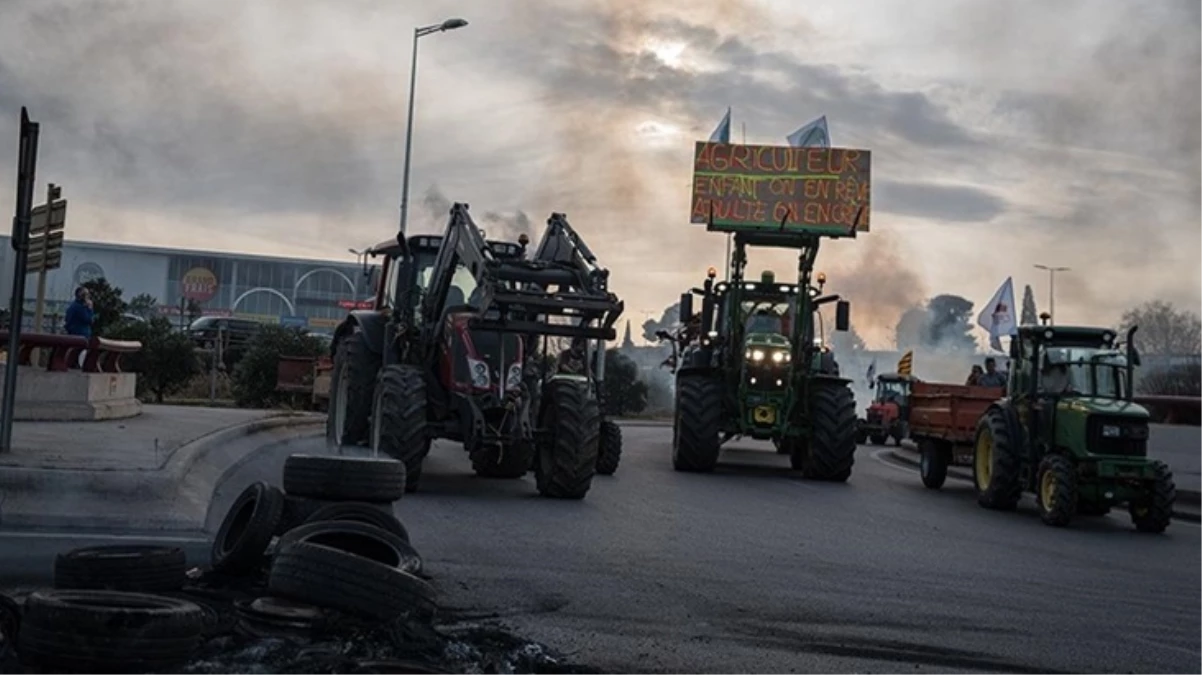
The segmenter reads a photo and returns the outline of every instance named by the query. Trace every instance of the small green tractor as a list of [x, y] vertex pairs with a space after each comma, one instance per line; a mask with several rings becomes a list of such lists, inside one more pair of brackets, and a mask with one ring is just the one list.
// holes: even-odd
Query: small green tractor
[[[673, 463], [677, 471], [708, 472], [716, 467], [722, 443], [740, 436], [773, 441], [782, 454], [790, 454], [792, 467], [811, 479], [841, 482], [850, 478], [856, 447], [856, 411], [849, 380], [840, 377], [832, 356], [815, 339], [815, 323], [822, 320], [817, 308], [827, 303], [836, 302], [836, 330], [845, 331], [849, 326], [850, 304], [835, 295], [821, 296], [826, 277], [820, 273], [811, 278], [820, 236], [795, 232], [735, 232], [729, 281], [716, 282], [712, 267], [703, 286], [681, 296], [681, 322], [694, 327], [689, 338], [678, 342], [679, 355], [674, 359], [676, 382]], [[778, 284], [770, 271], [757, 280], [744, 279], [748, 245], [799, 250], [798, 281]], [[693, 295], [701, 296], [700, 316], [692, 314]]]
[[1172, 474], [1166, 463], [1148, 458], [1149, 412], [1132, 401], [1134, 372], [1141, 359], [1132, 341], [1136, 328], [1129, 329], [1123, 346], [1116, 343], [1116, 332], [1109, 329], [1046, 325], [1020, 326], [1010, 345], [1011, 371], [1006, 396], [989, 407], [978, 423], [974, 451], [974, 476], [979, 505], [989, 509], [1014, 510], [1023, 491], [1035, 494], [1043, 522], [1053, 526], [1066, 526], [1077, 515], [1105, 515], [1112, 507], [1126, 503], [1135, 528], [1143, 532], [1163, 533], [1171, 519], [1176, 493]]

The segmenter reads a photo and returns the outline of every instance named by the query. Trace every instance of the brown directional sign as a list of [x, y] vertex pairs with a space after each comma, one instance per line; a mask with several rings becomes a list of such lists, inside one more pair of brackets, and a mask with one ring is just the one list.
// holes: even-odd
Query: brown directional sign
[[791, 232], [837, 237], [870, 231], [870, 151], [838, 148], [744, 145], [698, 142], [695, 149], [690, 222], [706, 224], [713, 230], [730, 232], [749, 231]]
[[45, 255], [45, 263], [43, 266], [43, 254], [40, 249], [35, 250], [31, 248], [26, 266], [26, 274], [35, 273], [44, 270], [51, 270], [61, 268], [62, 248], [49, 251]]
[[[46, 204], [34, 206], [31, 212], [30, 236], [35, 236], [47, 230], [47, 215], [48, 209]], [[62, 230], [65, 226], [65, 217], [67, 206], [67, 200], [60, 200], [54, 202], [49, 212], [49, 231]]]

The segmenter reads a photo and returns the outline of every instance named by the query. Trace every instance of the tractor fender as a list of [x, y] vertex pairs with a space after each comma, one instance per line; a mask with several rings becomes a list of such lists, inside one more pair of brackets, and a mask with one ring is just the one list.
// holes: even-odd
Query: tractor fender
[[836, 384], [850, 385], [853, 380], [839, 376], [822, 373], [815, 373], [809, 375], [808, 379], [812, 381], [820, 381], [832, 384]]
[[331, 355], [332, 357], [341, 339], [358, 327], [363, 334], [367, 345], [370, 351], [375, 354], [382, 354], [384, 345], [384, 336], [387, 317], [380, 312], [368, 310], [357, 310], [352, 312], [339, 325], [336, 330], [331, 345]]

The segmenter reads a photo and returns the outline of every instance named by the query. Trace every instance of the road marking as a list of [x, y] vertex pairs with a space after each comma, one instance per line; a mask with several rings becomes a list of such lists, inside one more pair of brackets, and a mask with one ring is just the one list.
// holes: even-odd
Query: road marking
[[64, 539], [78, 539], [116, 541], [147, 541], [185, 543], [209, 543], [211, 539], [201, 536], [185, 537], [148, 534], [144, 535], [129, 535], [77, 532], [62, 532], [58, 533], [46, 532], [11, 531], [0, 530], [0, 538]]

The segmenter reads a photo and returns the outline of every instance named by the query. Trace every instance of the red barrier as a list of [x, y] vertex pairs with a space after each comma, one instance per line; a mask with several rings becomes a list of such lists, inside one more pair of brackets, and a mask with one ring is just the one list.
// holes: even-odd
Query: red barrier
[[1157, 423], [1199, 426], [1202, 421], [1202, 397], [1174, 396], [1138, 395], [1132, 398], [1137, 403], [1148, 408], [1151, 413], [1153, 421]]
[[[98, 337], [86, 338], [80, 336], [37, 333], [21, 333], [20, 338], [20, 349], [17, 359], [18, 366], [32, 366], [32, 352], [36, 349], [49, 351], [46, 370], [52, 372], [65, 372], [77, 367], [80, 352], [87, 350], [81, 370], [90, 373], [122, 373], [120, 360], [123, 354], [135, 353], [142, 348], [141, 342], [110, 340]], [[7, 343], [8, 331], [0, 331], [0, 342]]]

